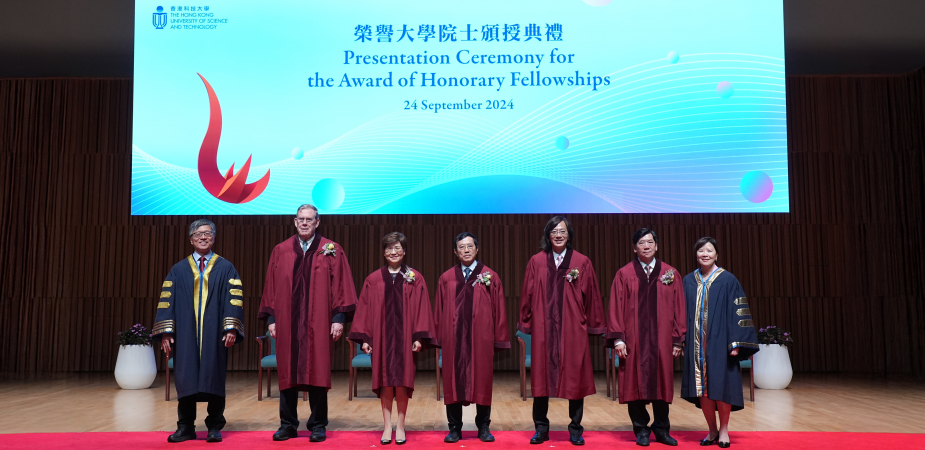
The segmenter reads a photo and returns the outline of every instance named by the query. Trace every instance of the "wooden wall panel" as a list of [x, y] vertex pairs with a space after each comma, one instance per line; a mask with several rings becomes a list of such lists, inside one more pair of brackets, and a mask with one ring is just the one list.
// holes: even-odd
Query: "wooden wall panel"
[[[891, 373], [921, 376], [925, 373], [925, 291], [920, 280], [925, 279], [925, 203], [925, 70], [897, 76], [791, 77], [787, 80], [790, 184], [790, 214], [572, 214], [577, 248], [593, 260], [606, 303], [615, 271], [632, 258], [628, 237], [640, 226], [653, 226], [660, 235], [659, 256], [686, 273], [695, 268], [690, 245], [699, 237], [710, 234], [719, 240], [721, 264], [737, 276], [748, 294], [757, 325], [779, 325], [795, 332], [792, 360], [796, 371]], [[137, 323], [152, 325], [161, 280], [172, 265], [191, 251], [184, 231], [194, 217], [130, 216], [132, 80], [121, 79], [1, 79], [0, 92], [0, 294], [0, 372], [36, 373], [113, 370], [117, 353], [116, 332]], [[438, 275], [455, 263], [451, 250], [452, 236], [465, 229], [480, 236], [480, 259], [498, 272], [506, 288], [509, 325], [514, 330], [525, 264], [536, 248], [547, 215], [427, 215], [323, 216], [320, 233], [344, 245], [358, 289], [366, 275], [383, 264], [377, 243], [384, 233], [398, 229], [409, 236], [408, 263], [423, 272], [432, 292]], [[256, 316], [270, 250], [293, 233], [290, 216], [211, 216], [219, 228], [215, 251], [235, 263], [244, 280], [247, 339], [231, 351], [229, 367], [234, 370], [255, 370], [259, 354], [253, 337], [266, 331]], [[497, 370], [517, 370], [517, 345], [495, 356]], [[346, 369], [348, 348], [341, 341], [335, 346], [334, 367]], [[596, 336], [592, 354], [596, 369], [603, 369], [603, 351]], [[421, 356], [419, 369], [433, 369], [433, 351]]]

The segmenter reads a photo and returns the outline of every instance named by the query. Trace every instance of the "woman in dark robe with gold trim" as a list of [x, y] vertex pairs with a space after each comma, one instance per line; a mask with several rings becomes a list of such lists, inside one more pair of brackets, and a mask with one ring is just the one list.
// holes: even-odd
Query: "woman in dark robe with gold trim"
[[362, 350], [372, 356], [372, 390], [379, 396], [383, 415], [384, 427], [381, 444], [391, 443], [391, 420], [393, 397], [397, 404], [397, 425], [395, 431], [396, 445], [406, 443], [405, 416], [409, 400], [413, 395], [416, 366], [414, 353], [420, 351], [424, 345], [434, 345], [436, 336], [428, 288], [421, 273], [403, 264], [407, 243], [406, 237], [402, 233], [392, 232], [382, 238], [381, 246], [387, 265], [369, 275], [364, 282], [351, 329], [348, 337], [351, 341], [362, 344]]
[[[728, 448], [731, 443], [728, 434], [729, 412], [744, 409], [744, 399], [739, 362], [748, 358], [758, 351], [757, 337], [744, 291], [737, 279], [729, 272], [717, 266], [717, 252], [715, 238], [705, 237], [697, 241], [694, 248], [700, 268], [684, 277], [683, 284], [687, 304], [688, 320], [681, 397], [702, 409], [710, 434], [699, 444], [710, 445], [717, 443], [722, 448]], [[716, 412], [719, 412], [719, 428], [716, 422]]]

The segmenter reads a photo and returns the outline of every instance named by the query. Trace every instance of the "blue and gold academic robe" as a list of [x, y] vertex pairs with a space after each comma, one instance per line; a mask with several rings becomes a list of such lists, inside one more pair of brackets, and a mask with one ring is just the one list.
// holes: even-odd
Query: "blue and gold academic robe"
[[243, 321], [243, 289], [240, 277], [231, 262], [214, 253], [202, 273], [192, 255], [173, 266], [162, 286], [152, 337], [155, 341], [160, 342], [164, 335], [170, 333], [174, 335], [175, 347], [171, 355], [174, 359], [175, 381], [178, 397], [206, 393], [224, 397], [228, 352], [222, 339], [227, 330], [237, 331], [236, 343], [242, 342], [245, 337]]
[[[758, 351], [757, 338], [751, 314], [743, 288], [733, 275], [719, 267], [707, 279], [701, 280], [698, 269], [684, 277], [683, 285], [687, 306], [687, 329], [681, 397], [699, 407], [701, 396], [731, 404], [733, 412], [744, 408], [743, 388], [739, 362], [748, 358]], [[731, 356], [730, 352], [735, 348], [739, 349], [737, 356]]]

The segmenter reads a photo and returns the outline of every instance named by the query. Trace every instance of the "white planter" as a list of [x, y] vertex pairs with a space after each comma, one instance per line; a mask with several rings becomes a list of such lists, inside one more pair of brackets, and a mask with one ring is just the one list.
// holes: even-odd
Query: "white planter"
[[156, 363], [154, 355], [153, 347], [149, 345], [132, 345], [128, 346], [120, 346], [114, 374], [117, 382], [122, 389], [148, 389], [153, 383], [157, 373]]
[[759, 350], [753, 357], [753, 366], [755, 385], [763, 389], [785, 389], [791, 382], [793, 373], [787, 346], [776, 344], [759, 344]]

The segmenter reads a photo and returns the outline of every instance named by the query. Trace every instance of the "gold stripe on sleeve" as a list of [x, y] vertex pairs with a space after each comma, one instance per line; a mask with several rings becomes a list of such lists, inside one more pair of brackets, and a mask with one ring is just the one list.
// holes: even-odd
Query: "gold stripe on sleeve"
[[239, 279], [230, 279], [229, 282], [230, 284], [238, 286], [242, 286], [242, 281]]
[[243, 290], [239, 289], [230, 289], [229, 292], [232, 295], [242, 296], [243, 298]]
[[744, 348], [759, 349], [758, 344], [753, 343], [741, 342], [733, 342], [728, 345], [728, 349], [730, 350], [734, 348]]
[[170, 298], [171, 296], [171, 292], [167, 291], [162, 291], [160, 295], [160, 298]]
[[739, 327], [754, 327], [752, 319], [743, 319], [738, 322]]
[[170, 304], [169, 302], [159, 302], [157, 308], [160, 309], [164, 309], [169, 308]]
[[163, 288], [168, 288], [173, 286], [173, 282], [171, 281], [164, 281], [162, 285]]
[[736, 313], [740, 316], [751, 315], [750, 308], [746, 308], [748, 307], [744, 308], [737, 309]]
[[747, 299], [746, 297], [743, 297], [735, 299], [735, 305], [747, 305]]
[[230, 304], [234, 306], [242, 307], [243, 309], [243, 300], [232, 299], [231, 301], [230, 299]]

